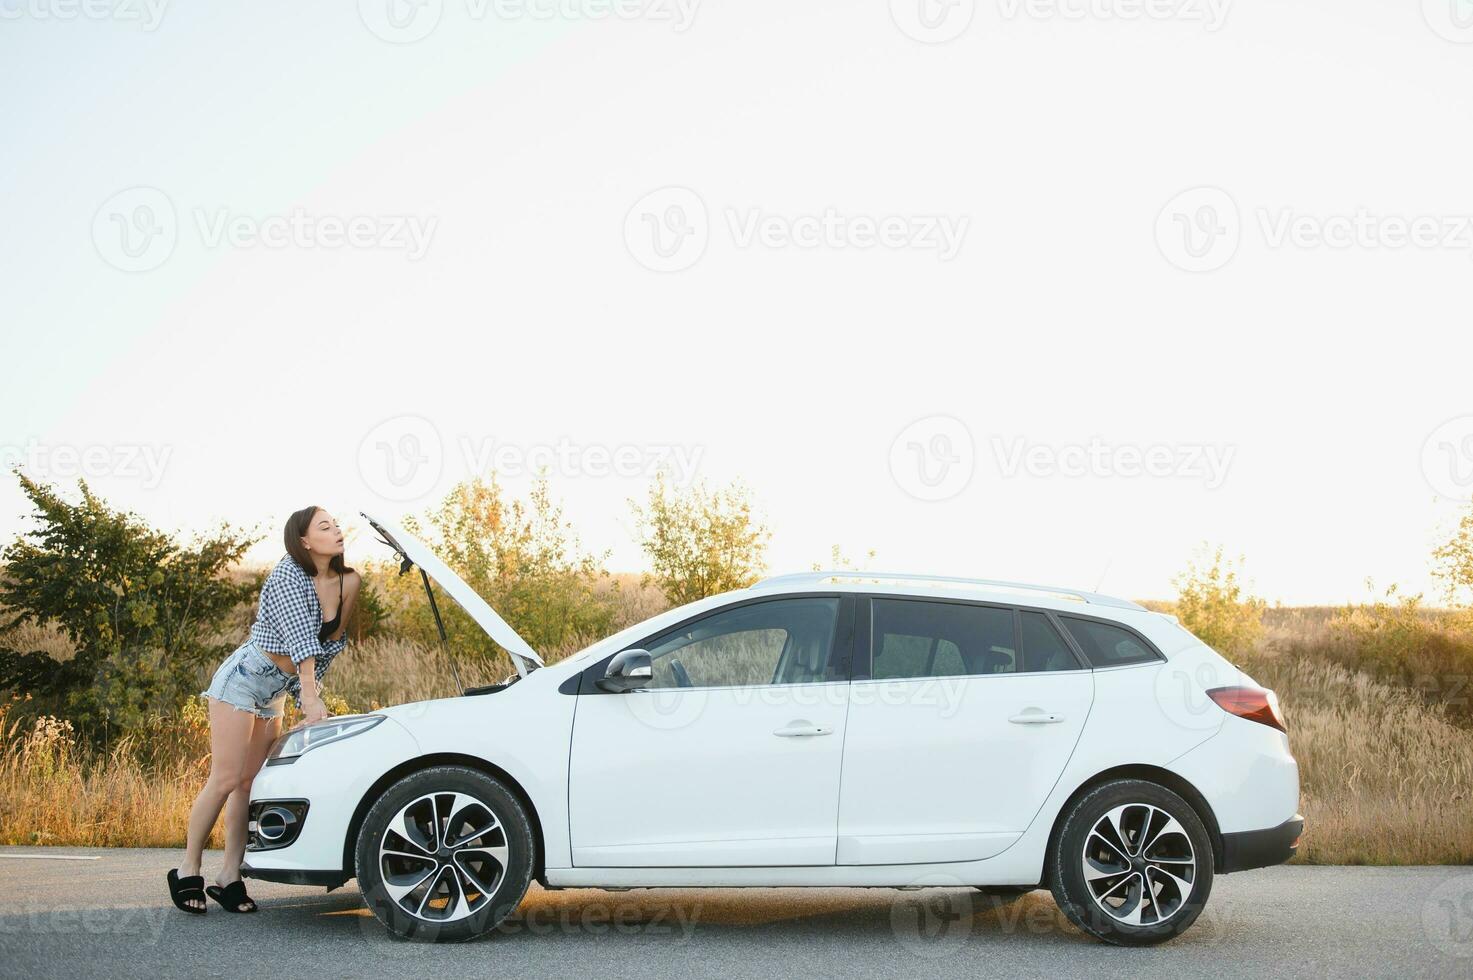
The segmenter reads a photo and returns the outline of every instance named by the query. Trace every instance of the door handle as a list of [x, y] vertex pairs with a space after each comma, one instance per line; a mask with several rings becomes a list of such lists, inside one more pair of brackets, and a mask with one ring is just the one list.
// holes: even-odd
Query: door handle
[[832, 726], [815, 725], [806, 721], [795, 721], [784, 727], [775, 730], [773, 734], [780, 737], [808, 737], [828, 735], [833, 733]]
[[1042, 711], [1038, 709], [1030, 709], [1014, 715], [1008, 719], [1011, 723], [1025, 725], [1040, 725], [1062, 723], [1065, 719], [1062, 714]]

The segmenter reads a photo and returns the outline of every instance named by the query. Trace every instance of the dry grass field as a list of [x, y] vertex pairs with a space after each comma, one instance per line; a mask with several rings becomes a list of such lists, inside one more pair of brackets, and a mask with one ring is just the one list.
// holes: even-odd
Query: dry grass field
[[[1368, 864], [1473, 863], [1473, 729], [1461, 697], [1457, 661], [1434, 660], [1441, 672], [1388, 665], [1384, 649], [1357, 648], [1353, 636], [1337, 626], [1347, 614], [1345, 610], [1274, 608], [1265, 611], [1262, 632], [1251, 649], [1236, 658], [1250, 674], [1279, 693], [1288, 719], [1293, 749], [1300, 762], [1308, 830], [1298, 861], [1311, 863]], [[194, 699], [175, 715], [156, 718], [148, 731], [99, 750], [86, 750], [63, 722], [18, 717], [14, 710], [0, 711], [0, 843], [167, 847], [181, 846], [188, 807], [208, 768], [208, 735], [202, 703]], [[327, 684], [331, 707], [338, 713], [449, 695], [454, 687], [442, 653], [389, 637], [354, 644], [337, 662]], [[620, 625], [639, 620], [662, 608], [663, 598], [630, 575], [620, 582]], [[5, 639], [25, 649], [46, 649], [61, 658], [68, 654], [60, 638], [35, 631]], [[1463, 628], [1432, 613], [1417, 613], [1443, 648], [1463, 649], [1443, 634]], [[495, 681], [504, 673], [463, 660], [458, 665], [465, 685]], [[1416, 659], [1415, 645], [1401, 656]]]

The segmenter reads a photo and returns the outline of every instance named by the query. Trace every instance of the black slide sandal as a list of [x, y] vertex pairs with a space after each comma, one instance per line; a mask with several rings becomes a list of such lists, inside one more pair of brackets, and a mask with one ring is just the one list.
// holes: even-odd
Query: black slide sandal
[[[205, 893], [202, 887], [203, 877], [198, 875], [181, 878], [177, 875], [177, 869], [170, 869], [167, 878], [171, 897], [176, 907], [187, 913], [201, 915], [206, 914], [205, 901]], [[201, 903], [199, 907], [192, 907], [186, 903], [196, 898]]]
[[255, 913], [258, 909], [256, 905], [246, 892], [243, 880], [238, 879], [221, 888], [217, 885], [212, 885], [205, 889], [207, 895], [228, 911], [234, 913]]

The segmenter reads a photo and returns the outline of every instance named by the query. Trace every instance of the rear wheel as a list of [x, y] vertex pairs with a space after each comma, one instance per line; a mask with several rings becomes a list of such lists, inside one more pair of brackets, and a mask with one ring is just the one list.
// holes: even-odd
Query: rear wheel
[[475, 769], [441, 765], [412, 774], [389, 787], [371, 807], [360, 830], [355, 854], [357, 879], [369, 908], [388, 929], [405, 938], [423, 941], [465, 941], [494, 929], [518, 906], [530, 882], [534, 845], [529, 821], [518, 799], [501, 782]]
[[1081, 929], [1111, 944], [1130, 946], [1152, 945], [1173, 938], [1190, 926], [1207, 902], [1213, 879], [1213, 853], [1210, 838], [1194, 809], [1175, 793], [1159, 785], [1141, 780], [1116, 780], [1097, 787], [1075, 803], [1065, 817], [1050, 855], [1049, 885], [1062, 912]]

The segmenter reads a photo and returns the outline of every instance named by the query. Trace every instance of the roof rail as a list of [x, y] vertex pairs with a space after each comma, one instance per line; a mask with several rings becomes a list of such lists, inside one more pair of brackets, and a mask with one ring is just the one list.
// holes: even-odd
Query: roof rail
[[944, 587], [1031, 593], [1046, 593], [1057, 598], [1116, 608], [1145, 609], [1137, 603], [1116, 597], [1075, 589], [999, 580], [901, 573], [875, 573], [833, 570], [781, 575], [762, 580], [753, 585], [752, 589], [809, 585], [842, 584], [883, 586], [888, 584], [907, 585], [921, 585], [933, 583]]

